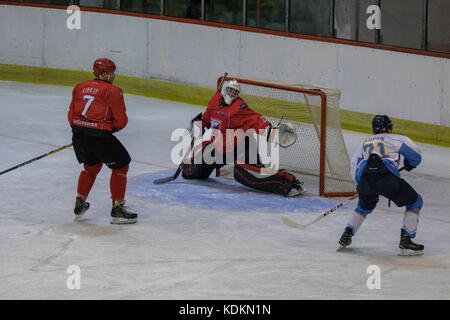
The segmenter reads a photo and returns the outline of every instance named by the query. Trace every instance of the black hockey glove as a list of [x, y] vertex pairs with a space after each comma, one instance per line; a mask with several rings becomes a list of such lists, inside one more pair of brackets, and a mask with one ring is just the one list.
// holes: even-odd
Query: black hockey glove
[[415, 168], [417, 167], [413, 166], [410, 164], [409, 163], [405, 157], [404, 162], [404, 168], [406, 171], [410, 171]]

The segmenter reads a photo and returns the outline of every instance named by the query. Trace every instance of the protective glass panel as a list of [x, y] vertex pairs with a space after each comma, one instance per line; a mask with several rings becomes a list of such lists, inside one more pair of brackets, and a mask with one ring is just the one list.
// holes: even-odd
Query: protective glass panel
[[193, 2], [197, 2], [198, 1], [182, 0], [165, 0], [164, 3], [164, 15], [168, 16], [179, 17], [185, 18], [192, 15], [192, 10]]
[[286, 0], [247, 0], [247, 26], [253, 27], [264, 28], [274, 30], [286, 31]]
[[22, 2], [39, 3], [48, 4], [61, 5], [65, 5], [70, 6], [68, 5], [76, 4], [74, 0], [23, 0], [14, 2]]
[[[362, 0], [357, 2], [356, 6], [357, 5], [356, 9], [358, 13], [359, 12], [357, 20], [355, 34], [356, 40], [366, 42], [374, 43], [378, 43], [379, 39], [379, 30], [375, 29], [372, 29], [367, 26], [368, 19], [370, 18], [373, 13], [367, 13], [369, 7], [375, 5], [379, 6], [380, 0]], [[383, 15], [381, 12], [381, 23], [383, 23]]]
[[380, 2], [381, 12], [381, 43], [384, 44], [410, 48], [424, 49], [424, 40], [425, 6], [426, 0], [383, 0]]
[[373, 12], [367, 13], [368, 8], [373, 5], [378, 5], [379, 1], [377, 0], [335, 0], [335, 34], [337, 38], [361, 41], [375, 43], [377, 42], [377, 30], [368, 27], [367, 24], [368, 18], [369, 20]]
[[428, 20], [427, 43], [427, 49], [433, 51], [437, 51], [450, 53], [450, 0], [428, 0]]
[[237, 25], [243, 25], [243, 0], [205, 0], [205, 20], [209, 21], [218, 22]]
[[188, 3], [186, 10], [186, 18], [197, 19], [201, 19], [201, 9], [202, 11], [201, 4], [201, 0], [189, 0]]
[[290, 31], [292, 32], [313, 35], [331, 37], [333, 36], [333, 0], [299, 0], [290, 2]]
[[356, 40], [356, 34], [358, 23], [358, 17], [357, 4], [358, 0], [335, 0], [335, 33], [337, 38], [352, 40]]
[[79, 0], [79, 6], [91, 7], [102, 8], [109, 8], [111, 7], [104, 6], [104, 0]]
[[[120, 10], [138, 12], [157, 14], [160, 14], [161, 10], [160, 5], [160, 0], [108, 0], [110, 1], [105, 0], [105, 3], [110, 2], [108, 8], [115, 9], [116, 6], [120, 6]], [[97, 0], [100, 1], [102, 0]]]

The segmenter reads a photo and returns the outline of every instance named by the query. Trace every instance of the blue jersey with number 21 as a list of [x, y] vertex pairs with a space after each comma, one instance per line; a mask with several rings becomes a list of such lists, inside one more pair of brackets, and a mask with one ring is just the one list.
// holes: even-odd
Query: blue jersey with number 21
[[419, 148], [411, 139], [406, 136], [388, 133], [382, 133], [371, 136], [365, 140], [361, 148], [358, 149], [353, 156], [350, 163], [350, 173], [353, 179], [358, 182], [363, 172], [370, 154], [374, 153], [379, 155], [386, 167], [395, 175], [399, 177], [398, 167], [400, 163], [400, 156], [406, 158], [410, 165], [415, 167], [420, 163], [422, 159]]

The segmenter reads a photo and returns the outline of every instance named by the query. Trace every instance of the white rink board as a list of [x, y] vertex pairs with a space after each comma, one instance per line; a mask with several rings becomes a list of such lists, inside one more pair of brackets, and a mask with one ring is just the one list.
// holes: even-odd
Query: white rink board
[[130, 76], [143, 78], [147, 77], [147, 19], [126, 16], [96, 13], [81, 13], [81, 30], [69, 30], [65, 26], [67, 16], [64, 11], [52, 9], [46, 9], [45, 40], [45, 49], [46, 67], [91, 71], [93, 62], [96, 58], [106, 56], [115, 61], [118, 67], [118, 73]]
[[217, 77], [225, 72], [235, 77], [286, 81], [340, 89], [342, 93], [341, 102], [342, 109], [367, 113], [386, 112], [392, 117], [438, 125], [450, 126], [449, 77], [448, 59], [425, 56], [361, 47], [284, 37], [163, 20], [89, 12], [81, 12], [81, 30], [67, 30], [65, 23], [67, 16], [65, 10], [36, 8], [0, 4], [0, 36], [0, 63], [15, 64], [90, 71], [94, 58], [106, 56], [114, 60], [118, 66], [118, 73], [124, 75], [173, 81], [204, 87], [215, 88]]
[[44, 33], [43, 28], [44, 14], [44, 10], [40, 8], [26, 7], [20, 7], [0, 5], [0, 64], [14, 64], [34, 66], [43, 66], [44, 58]]
[[441, 125], [450, 126], [450, 90], [447, 88], [450, 88], [450, 61], [448, 60], [443, 62], [443, 66], [444, 66], [441, 72], [442, 72], [443, 76], [442, 85], [442, 92], [441, 90], [442, 97], [441, 120]]

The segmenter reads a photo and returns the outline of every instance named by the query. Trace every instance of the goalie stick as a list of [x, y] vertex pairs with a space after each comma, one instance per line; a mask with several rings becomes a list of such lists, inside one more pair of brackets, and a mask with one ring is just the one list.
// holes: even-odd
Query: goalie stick
[[190, 152], [193, 146], [195, 138], [193, 135], [192, 137], [190, 146], [183, 157], [183, 158], [176, 171], [173, 175], [168, 177], [154, 180], [153, 184], [163, 184], [174, 180], [177, 179], [177, 178], [181, 172], [183, 163], [186, 157]]
[[[195, 138], [194, 134], [192, 137], [190, 146], [183, 157], [182, 161], [181, 162], [177, 168], [176, 172], [171, 176], [164, 178], [154, 180], [153, 184], [163, 184], [174, 180], [178, 177], [182, 170], [182, 166], [184, 162], [186, 157], [188, 156], [192, 149], [194, 144]], [[220, 83], [218, 87], [218, 91], [216, 92], [220, 92], [224, 81], [228, 74], [227, 71], [222, 78]], [[191, 125], [190, 129], [192, 129], [192, 122]]]
[[[300, 229], [304, 229], [320, 220], [326, 216], [330, 214], [346, 204], [352, 200], [358, 197], [358, 193], [345, 200], [336, 206], [328, 210], [320, 215], [310, 222], [306, 224], [303, 225], [296, 222], [284, 216], [281, 217], [282, 222], [289, 226], [293, 228]], [[399, 169], [399, 172], [403, 170], [405, 168], [403, 167]]]

